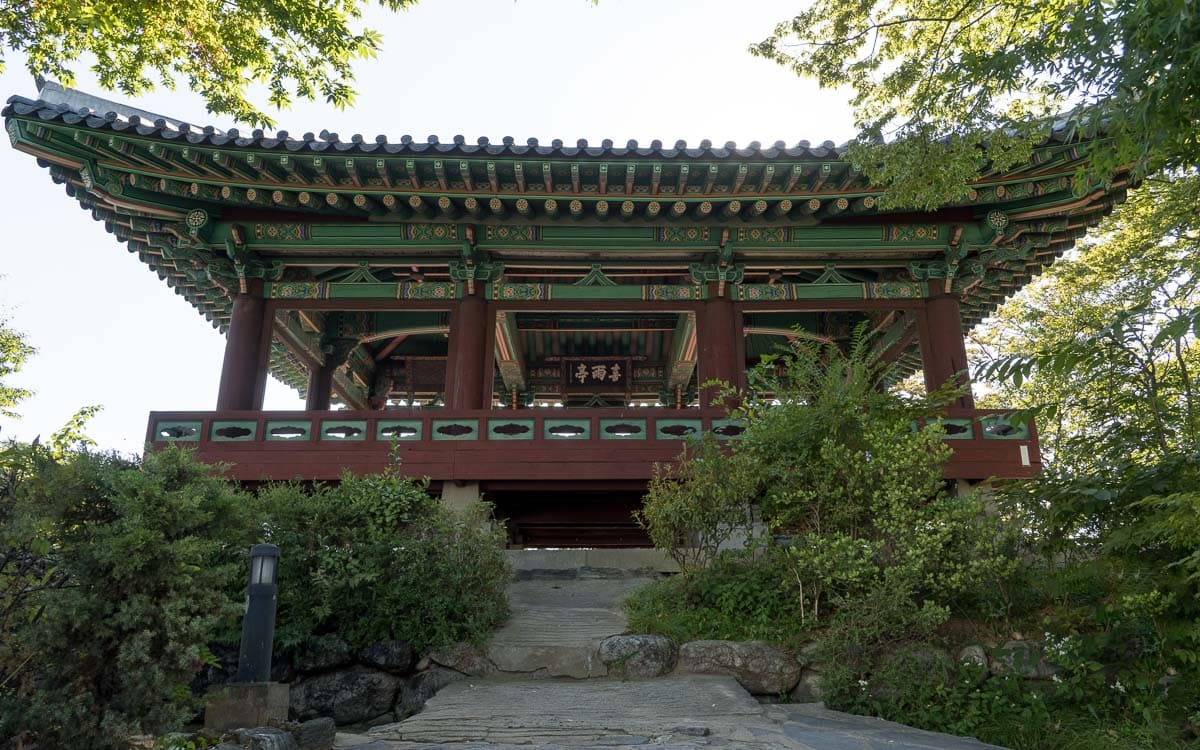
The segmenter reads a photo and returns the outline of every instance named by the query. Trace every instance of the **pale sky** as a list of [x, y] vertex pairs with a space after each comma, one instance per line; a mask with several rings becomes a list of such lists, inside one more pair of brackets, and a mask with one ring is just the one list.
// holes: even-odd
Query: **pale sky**
[[[295, 134], [330, 129], [347, 141], [352, 134], [452, 138], [502, 137], [625, 142], [629, 139], [700, 142], [845, 141], [854, 133], [846, 94], [822, 91], [783, 68], [751, 56], [746, 46], [767, 36], [776, 22], [792, 16], [806, 0], [603, 0], [596, 6], [585, 0], [425, 0], [419, 7], [396, 16], [372, 9], [367, 22], [385, 35], [379, 57], [357, 64], [357, 105], [341, 113], [322, 103], [301, 103], [277, 116], [279, 127]], [[30, 156], [0, 146], [0, 313], [39, 350], [13, 382], [37, 392], [19, 407], [21, 420], [0, 418], [0, 436], [27, 439], [54, 432], [83, 404], [104, 406], [88, 430], [101, 446], [131, 453], [142, 450], [150, 410], [211, 410], [214, 406], [225, 339], [65, 193]], [[236, 123], [208, 115], [198, 95], [161, 91], [133, 100], [100, 90], [87, 70], [77, 70], [77, 88], [194, 124], [230, 127]], [[0, 79], [0, 94], [35, 97], [36, 86], [15, 54]], [[267, 409], [304, 408], [295, 393], [272, 379], [267, 392]]]

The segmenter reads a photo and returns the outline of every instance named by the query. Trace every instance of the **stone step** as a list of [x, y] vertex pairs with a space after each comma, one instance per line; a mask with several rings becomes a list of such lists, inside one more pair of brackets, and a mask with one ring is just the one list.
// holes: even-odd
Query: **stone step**
[[678, 567], [664, 551], [652, 548], [597, 548], [593, 549], [512, 549], [505, 552], [517, 578], [537, 577], [539, 573], [544, 577], [585, 578], [635, 576], [652, 576], [678, 572]]
[[513, 582], [509, 587], [510, 619], [490, 639], [485, 650], [486, 656], [499, 671], [512, 674], [578, 678], [601, 677], [608, 671], [598, 658], [599, 644], [607, 637], [624, 633], [628, 625], [620, 603], [629, 591], [649, 580], [640, 578], [618, 578], [614, 579], [547, 580], [526, 580]]

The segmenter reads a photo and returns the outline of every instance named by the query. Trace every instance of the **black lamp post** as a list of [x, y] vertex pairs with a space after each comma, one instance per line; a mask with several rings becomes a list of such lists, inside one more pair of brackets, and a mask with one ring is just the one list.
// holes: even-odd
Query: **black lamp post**
[[237, 679], [238, 683], [261, 683], [270, 681], [273, 640], [277, 600], [277, 575], [279, 555], [279, 548], [272, 544], [257, 544], [250, 549], [250, 568], [246, 607], [244, 618]]

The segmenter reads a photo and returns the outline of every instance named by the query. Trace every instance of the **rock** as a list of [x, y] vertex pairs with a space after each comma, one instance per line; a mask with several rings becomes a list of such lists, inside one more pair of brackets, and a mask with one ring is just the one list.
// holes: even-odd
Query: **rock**
[[393, 723], [395, 721], [393, 712], [389, 711], [365, 722], [365, 725], [368, 729]]
[[744, 642], [705, 640], [686, 643], [679, 649], [678, 668], [682, 674], [715, 674], [732, 676], [751, 694], [778, 694], [790, 691], [799, 682], [802, 668], [794, 657], [765, 643], [757, 641]]
[[292, 734], [286, 730], [270, 727], [260, 727], [249, 729], [238, 729], [233, 733], [239, 746], [253, 750], [297, 750], [298, 746]]
[[913, 644], [899, 649], [884, 657], [869, 681], [869, 693], [872, 698], [885, 702], [894, 701], [909, 691], [918, 690], [931, 691], [948, 688], [955, 675], [955, 663], [949, 652], [937, 647], [921, 644]]
[[420, 673], [402, 683], [394, 713], [396, 720], [401, 720], [420, 711], [431, 697], [450, 683], [463, 679], [465, 676], [453, 670], [437, 667]]
[[960, 664], [983, 668], [986, 671], [988, 667], [988, 660], [987, 653], [983, 646], [976, 644], [964, 646], [958, 653], [957, 659]]
[[300, 750], [332, 750], [334, 744], [336, 732], [336, 723], [331, 717], [321, 717], [299, 723], [300, 724], [289, 727], [295, 739]]
[[296, 674], [292, 661], [289, 657], [285, 656], [273, 655], [270, 678], [274, 682], [289, 683], [295, 680]]
[[823, 677], [817, 671], [805, 668], [799, 681], [791, 694], [792, 700], [797, 703], [821, 703], [824, 698]]
[[210, 651], [215, 658], [216, 664], [206, 664], [194, 677], [190, 686], [193, 695], [204, 695], [213, 688], [234, 681], [236, 677], [239, 657], [239, 648], [235, 646], [229, 646], [215, 643], [208, 646]]
[[817, 671], [821, 671], [821, 666], [818, 661], [821, 655], [821, 646], [816, 641], [802, 646], [796, 656], [796, 661], [804, 667]]
[[421, 672], [429, 669], [433, 663], [429, 657], [425, 656], [418, 661], [414, 667], [414, 671]]
[[467, 643], [460, 643], [447, 649], [431, 652], [428, 657], [432, 662], [465, 675], [480, 677], [489, 676], [495, 674], [497, 669], [482, 649]]
[[350, 647], [341, 637], [335, 634], [329, 634], [315, 637], [306, 642], [294, 659], [294, 665], [297, 671], [306, 674], [323, 672], [351, 664], [352, 658]]
[[989, 653], [991, 673], [998, 675], [1006, 675], [1011, 674], [1026, 679], [1050, 679], [1060, 670], [1045, 659], [1043, 644], [1035, 641], [1009, 641], [994, 649]]
[[391, 710], [400, 687], [401, 680], [385, 672], [357, 666], [345, 670], [327, 673], [307, 678], [291, 687], [290, 711], [301, 720], [314, 718], [318, 716], [330, 716], [339, 725], [365, 721]]
[[655, 635], [625, 635], [609, 637], [600, 643], [599, 656], [607, 667], [609, 676], [627, 679], [644, 679], [657, 677], [667, 674], [673, 670], [676, 664], [678, 652], [674, 643], [666, 637]]
[[390, 640], [371, 644], [360, 652], [358, 660], [369, 666], [396, 674], [405, 674], [412, 668], [415, 655], [412, 648], [407, 642], [398, 640]]

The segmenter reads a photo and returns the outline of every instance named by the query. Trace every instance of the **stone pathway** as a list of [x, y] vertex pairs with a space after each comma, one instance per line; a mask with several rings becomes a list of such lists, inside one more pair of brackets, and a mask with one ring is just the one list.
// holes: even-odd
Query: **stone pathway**
[[357, 750], [572, 750], [624, 747], [694, 750], [705, 748], [734, 748], [742, 750], [984, 750], [995, 747], [975, 741], [926, 732], [879, 720], [829, 711], [816, 704], [761, 705], [729, 677], [669, 677], [642, 682], [551, 680], [456, 682], [430, 700], [424, 711], [400, 723], [378, 727], [361, 736], [340, 735], [338, 747]]
[[489, 660], [502, 672], [557, 677], [585, 678], [605, 676], [606, 669], [596, 656], [600, 642], [610, 636], [624, 633], [628, 624], [620, 603], [629, 591], [650, 581], [642, 578], [600, 578], [571, 580], [537, 579], [516, 581], [509, 587], [509, 599], [512, 612], [510, 619], [489, 641], [486, 651]]
[[652, 580], [664, 564], [640, 550], [642, 556], [612, 553], [592, 559], [575, 559], [579, 551], [539, 551], [513, 557], [518, 579], [509, 587], [511, 618], [491, 639], [485, 650], [487, 669], [452, 683], [432, 697], [421, 712], [401, 722], [377, 727], [362, 735], [338, 734], [337, 748], [360, 750], [576, 750], [624, 747], [690, 750], [725, 748], [752, 750], [984, 750], [994, 747], [972, 740], [926, 732], [883, 721], [828, 711], [818, 704], [762, 705], [730, 676], [675, 676], [643, 681], [605, 680], [606, 669], [597, 656], [600, 641], [626, 632], [627, 622], [620, 604], [629, 591]]

